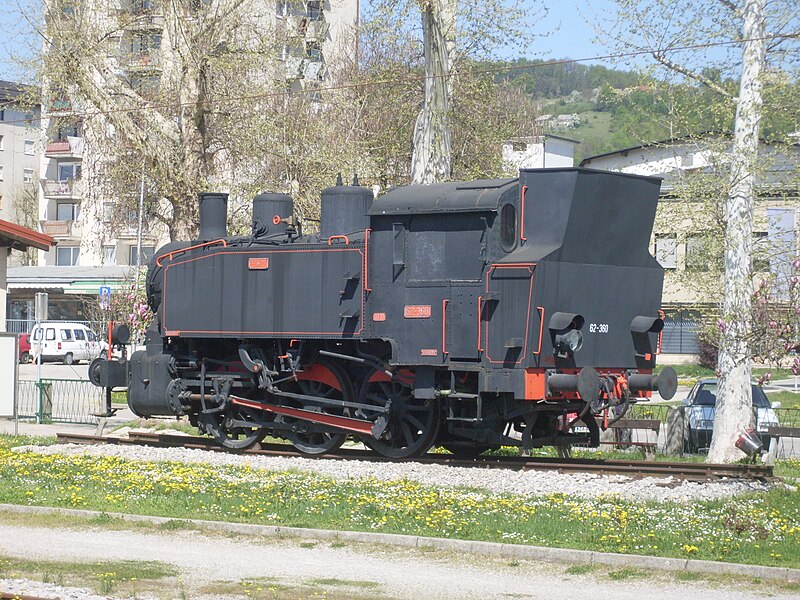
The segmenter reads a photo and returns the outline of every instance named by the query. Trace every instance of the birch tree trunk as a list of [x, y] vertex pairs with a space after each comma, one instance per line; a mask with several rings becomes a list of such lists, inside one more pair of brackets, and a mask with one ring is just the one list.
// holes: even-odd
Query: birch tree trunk
[[109, 184], [108, 153], [104, 150], [108, 147], [107, 136], [108, 123], [101, 114], [84, 120], [83, 128], [84, 146], [94, 158], [88, 161], [82, 161], [82, 174], [80, 182], [82, 186], [82, 194], [80, 204], [81, 237], [80, 242], [80, 266], [97, 266], [103, 263], [103, 246], [107, 233], [104, 220], [104, 203], [112, 201], [115, 197], [113, 190]]
[[414, 134], [414, 149], [412, 157], [411, 174], [412, 183], [432, 183], [448, 179], [451, 171], [451, 139], [450, 116], [452, 93], [451, 75], [455, 46], [456, 0], [426, 0], [421, 2], [425, 67], [424, 102], [417, 119]]
[[743, 9], [743, 49], [742, 70], [733, 139], [729, 194], [726, 204], [726, 229], [724, 267], [724, 293], [721, 325], [724, 329], [719, 353], [718, 366], [721, 375], [718, 388], [713, 436], [708, 458], [708, 462], [731, 462], [744, 456], [734, 445], [735, 441], [753, 422], [750, 352], [749, 345], [752, 293], [751, 254], [755, 192], [754, 187], [754, 173], [759, 141], [759, 126], [762, 104], [760, 75], [766, 52], [765, 29], [765, 0], [746, 0]]

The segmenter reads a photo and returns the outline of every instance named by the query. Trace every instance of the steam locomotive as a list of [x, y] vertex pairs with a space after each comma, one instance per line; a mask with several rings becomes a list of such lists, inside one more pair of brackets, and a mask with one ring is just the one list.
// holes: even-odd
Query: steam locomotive
[[334, 451], [351, 435], [382, 456], [397, 458], [420, 456], [436, 443], [465, 458], [502, 445], [533, 447], [599, 442], [600, 428], [624, 413], [629, 404], [657, 392], [667, 399], [675, 395], [677, 379], [671, 368], [653, 375], [663, 321], [659, 310], [664, 272], [648, 249], [660, 186], [659, 179], [578, 168], [522, 170], [517, 178], [402, 186], [374, 199], [369, 188], [341, 183], [322, 191], [320, 233], [305, 236], [289, 195], [266, 193], [254, 197], [251, 235], [234, 237], [226, 233], [227, 194], [203, 193], [199, 199], [200, 229], [198, 240], [169, 243], [154, 254], [147, 272], [147, 297], [156, 318], [146, 335], [146, 348], [125, 359], [99, 360], [90, 366], [91, 380], [104, 387], [127, 387], [129, 407], [139, 416], [184, 416], [228, 449], [243, 449], [260, 442], [268, 434], [288, 439], [300, 452], [316, 454]]

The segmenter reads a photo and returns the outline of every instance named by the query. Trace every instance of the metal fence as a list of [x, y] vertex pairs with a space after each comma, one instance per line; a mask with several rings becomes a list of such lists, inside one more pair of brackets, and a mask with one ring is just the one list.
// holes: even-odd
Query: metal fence
[[[6, 319], [6, 332], [11, 333], [23, 334], [31, 332], [35, 324], [35, 320], [19, 319]], [[102, 339], [106, 330], [107, 324], [98, 322], [75, 320], [61, 320], [62, 322], [77, 323], [83, 324], [99, 334]], [[52, 320], [48, 322], [58, 322]]]
[[96, 387], [87, 380], [51, 379], [43, 379], [39, 382], [21, 379], [18, 383], [18, 394], [17, 413], [20, 419], [32, 419], [42, 423], [52, 422], [67, 423], [96, 424], [98, 420], [97, 415], [105, 412], [105, 397], [102, 388]]
[[685, 311], [678, 311], [672, 314], [669, 314], [665, 317], [662, 335], [662, 353], [667, 354], [697, 354], [699, 351], [697, 335], [701, 325], [699, 318]]

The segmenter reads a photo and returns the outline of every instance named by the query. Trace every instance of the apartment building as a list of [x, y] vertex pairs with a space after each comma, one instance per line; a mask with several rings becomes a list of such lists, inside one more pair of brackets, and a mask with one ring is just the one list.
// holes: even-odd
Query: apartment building
[[[13, 82], [0, 81], [0, 219], [32, 228], [38, 228], [36, 202], [38, 195], [37, 185], [41, 148], [38, 131], [40, 112], [39, 106], [30, 106], [30, 88]], [[9, 266], [21, 265], [30, 260], [30, 254], [14, 253], [9, 259]]]
[[[83, 128], [75, 102], [65, 94], [55, 92], [42, 121], [43, 136], [47, 140], [41, 162], [40, 220], [42, 232], [54, 237], [59, 245], [40, 255], [40, 264], [50, 266], [121, 266], [137, 264], [139, 221], [138, 211], [127, 209], [120, 215], [121, 200], [111, 195], [102, 199], [102, 210], [82, 210], [82, 200], [86, 192], [84, 166], [103, 157], [92, 156], [91, 144], [85, 144]], [[253, 20], [264, 23], [266, 29], [282, 33], [285, 39], [278, 68], [284, 70], [288, 90], [308, 90], [309, 95], [329, 77], [331, 65], [336, 63], [338, 53], [348, 44], [355, 44], [354, 32], [358, 21], [359, 4], [356, 0], [253, 0]], [[161, 45], [167, 42], [160, 0], [98, 0], [95, 4], [100, 19], [113, 22], [115, 34], [108, 39], [108, 61], [111, 68], [122, 75], [136, 91], [145, 92], [157, 89], [166, 58]], [[166, 228], [144, 214], [142, 221], [141, 260], [146, 263], [157, 247], [169, 241]], [[98, 236], [102, 237], [102, 251], [89, 251], [82, 242], [85, 235]], [[70, 114], [77, 117], [69, 123]]]
[[[23, 126], [15, 130], [14, 143], [24, 150], [21, 155], [27, 162], [18, 169], [0, 161], [6, 178], [18, 170], [23, 181], [38, 182], [38, 226], [42, 232], [54, 238], [57, 244], [49, 250], [39, 252], [38, 267], [10, 267], [8, 274], [8, 307], [6, 312], [10, 331], [28, 331], [33, 319], [33, 296], [38, 291], [48, 291], [52, 319], [91, 320], [90, 307], [96, 304], [100, 288], [120, 288], [129, 285], [140, 248], [143, 265], [158, 247], [170, 240], [165, 226], [143, 211], [139, 246], [139, 211], [134, 209], [140, 188], [134, 184], [123, 199], [116, 186], [106, 186], [96, 175], [96, 165], [108, 158], [109, 147], [114, 153], [113, 130], [92, 129], [80, 99], [72, 96], [68, 84], [65, 89], [46, 89], [40, 132], [25, 137]], [[359, 11], [359, 0], [252, 0], [248, 7], [256, 30], [275, 32], [284, 45], [278, 49], [275, 67], [280, 78], [285, 78], [287, 91], [305, 91], [313, 100], [316, 88], [331, 78], [341, 50], [352, 54]], [[142, 95], [158, 90], [163, 72], [169, 68], [168, 33], [162, 8], [164, 0], [93, 0], [79, 4], [87, 21], [103, 27], [111, 33], [105, 38], [106, 67]], [[48, 0], [71, 16], [74, 7], [69, 1]], [[103, 155], [93, 143], [98, 135], [106, 137]], [[11, 147], [11, 134], [5, 132], [2, 146]], [[41, 156], [35, 152], [41, 143]]]
[[[697, 351], [697, 333], [703, 315], [717, 311], [720, 290], [706, 284], [709, 254], [707, 250], [708, 233], [706, 229], [708, 205], [699, 198], [694, 202], [676, 204], [680, 189], [710, 190], [696, 183], [717, 172], [724, 178], [729, 164], [730, 142], [728, 138], [703, 136], [677, 138], [623, 149], [585, 158], [580, 166], [663, 178], [660, 204], [651, 241], [652, 253], [665, 269], [663, 304], [666, 314], [662, 351], [669, 354], [694, 355]], [[798, 252], [798, 232], [800, 228], [800, 144], [788, 145], [762, 142], [759, 152], [759, 164], [756, 180], [757, 201], [754, 217], [754, 270], [758, 279], [767, 273], [785, 274]], [[723, 186], [718, 185], [719, 192], [710, 191], [710, 201], [718, 207], [724, 206]]]

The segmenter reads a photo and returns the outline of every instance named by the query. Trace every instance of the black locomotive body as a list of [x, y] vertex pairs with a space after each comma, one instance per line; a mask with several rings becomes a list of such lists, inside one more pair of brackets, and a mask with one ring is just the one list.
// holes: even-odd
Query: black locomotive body
[[[244, 448], [270, 434], [285, 437], [306, 453], [335, 450], [350, 434], [385, 456], [410, 457], [426, 452], [435, 442], [465, 457], [505, 443], [533, 447], [581, 442], [597, 445], [600, 425], [622, 414], [629, 403], [658, 389], [665, 398], [675, 393], [676, 379], [672, 369], [653, 376], [662, 322], [659, 312], [664, 271], [648, 251], [661, 180], [637, 176], [571, 168], [521, 171], [519, 178], [402, 187], [373, 200], [371, 190], [358, 186], [337, 186], [323, 190], [320, 235], [302, 235], [289, 196], [265, 193], [254, 200], [252, 236], [234, 238], [226, 234], [226, 195], [201, 194], [199, 240], [169, 244], [157, 252], [148, 270], [148, 301], [158, 317], [147, 334], [146, 350], [133, 353], [127, 367], [127, 381], [105, 375], [103, 382], [128, 386], [128, 405], [140, 416], [187, 416], [201, 429], [229, 448]], [[112, 367], [101, 363], [92, 366], [97, 380]], [[572, 427], [580, 421], [589, 434], [575, 435]]]

